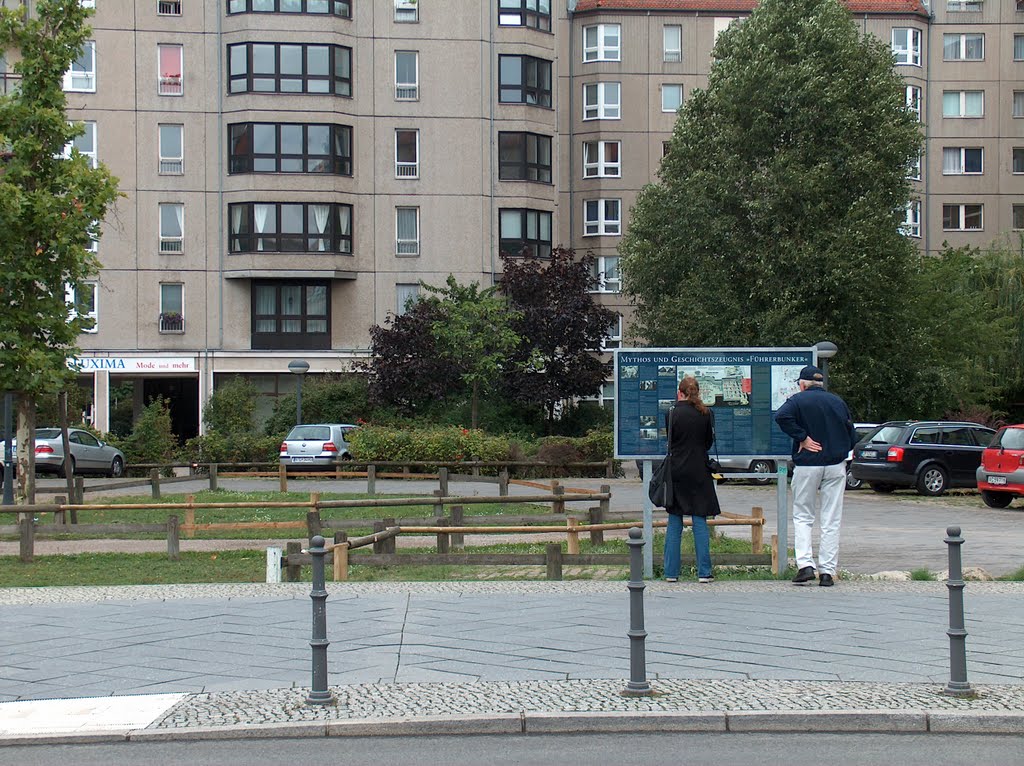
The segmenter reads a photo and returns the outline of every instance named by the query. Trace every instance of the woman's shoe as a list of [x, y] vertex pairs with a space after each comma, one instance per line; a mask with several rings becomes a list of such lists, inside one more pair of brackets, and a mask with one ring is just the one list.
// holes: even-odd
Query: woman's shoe
[[678, 578], [676, 577], [667, 577], [666, 576], [665, 581], [669, 583], [674, 583], [678, 582]]
[[714, 577], [699, 577], [697, 581], [701, 584], [709, 584], [714, 581]]

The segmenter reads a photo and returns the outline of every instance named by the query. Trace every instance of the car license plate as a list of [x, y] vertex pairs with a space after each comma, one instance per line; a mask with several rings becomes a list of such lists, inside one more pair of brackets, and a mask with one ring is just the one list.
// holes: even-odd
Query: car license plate
[[1006, 477], [1002, 476], [996, 476], [990, 475], [987, 478], [989, 484], [995, 485], [1005, 485], [1007, 481]]
[[311, 457], [294, 457], [290, 459], [294, 463], [313, 463], [315, 458]]
[[877, 458], [878, 454], [876, 450], [864, 450], [860, 453], [862, 458]]

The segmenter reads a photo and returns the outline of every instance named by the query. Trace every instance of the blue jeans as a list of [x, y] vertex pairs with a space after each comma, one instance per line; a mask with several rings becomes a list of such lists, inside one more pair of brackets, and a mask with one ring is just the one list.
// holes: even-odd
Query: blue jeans
[[[675, 514], [669, 514], [664, 549], [664, 577], [669, 578], [679, 578], [681, 563], [681, 543], [683, 528], [683, 517]], [[710, 550], [709, 530], [706, 518], [702, 516], [692, 516], [694, 543], [696, 556], [698, 577], [710, 577], [712, 573], [712, 564]]]

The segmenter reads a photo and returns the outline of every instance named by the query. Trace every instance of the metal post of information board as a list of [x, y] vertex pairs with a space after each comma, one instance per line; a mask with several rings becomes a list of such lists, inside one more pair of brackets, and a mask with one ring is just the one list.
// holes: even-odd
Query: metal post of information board
[[776, 575], [783, 576], [788, 566], [788, 524], [789, 516], [787, 482], [788, 468], [785, 462], [780, 462], [777, 471], [777, 540], [778, 550]]
[[653, 506], [649, 494], [649, 487], [653, 472], [653, 465], [651, 459], [642, 460], [643, 485], [643, 539], [650, 542], [643, 547], [644, 578], [653, 579]]

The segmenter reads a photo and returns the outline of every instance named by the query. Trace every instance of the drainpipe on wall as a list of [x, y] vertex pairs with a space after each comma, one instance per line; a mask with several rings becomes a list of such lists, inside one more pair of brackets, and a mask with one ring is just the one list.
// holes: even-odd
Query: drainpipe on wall
[[489, 270], [492, 287], [496, 284], [495, 276], [497, 272], [497, 243], [495, 235], [495, 221], [497, 220], [495, 204], [496, 195], [495, 156], [497, 149], [495, 138], [495, 74], [492, 69], [496, 54], [495, 45], [495, 3], [491, 0], [489, 11], [487, 62], [482, 70], [488, 81], [485, 91], [488, 95], [489, 114], [488, 131], [488, 156], [489, 178], [488, 192], [489, 196], [488, 219], [489, 246], [488, 250]]
[[569, 149], [568, 172], [569, 176], [568, 191], [568, 216], [569, 226], [568, 247], [574, 247], [575, 238], [575, 210], [576, 206], [574, 164], [575, 155], [574, 138], [574, 95], [576, 84], [574, 79], [575, 69], [575, 55], [574, 51], [575, 33], [573, 28], [574, 14], [577, 0], [567, 0], [567, 11], [569, 42], [568, 48], [569, 66], [568, 78], [569, 82], [568, 110], [569, 114], [568, 122], [569, 128]]
[[[925, 107], [921, 109], [923, 118], [922, 122], [924, 129], [924, 156], [921, 162], [924, 175], [924, 193], [921, 208], [921, 223], [924, 233], [925, 254], [931, 254], [930, 241], [930, 174], [927, 164], [927, 159], [929, 155], [929, 148], [930, 122], [927, 117], [926, 109], [931, 107], [931, 94], [929, 91]], [[924, 79], [925, 83], [931, 83], [930, 60], [932, 44], [931, 34], [932, 30], [932, 22], [931, 10], [929, 6], [929, 21], [927, 25], [925, 65]], [[926, 89], [922, 87], [922, 100], [923, 102]]]

